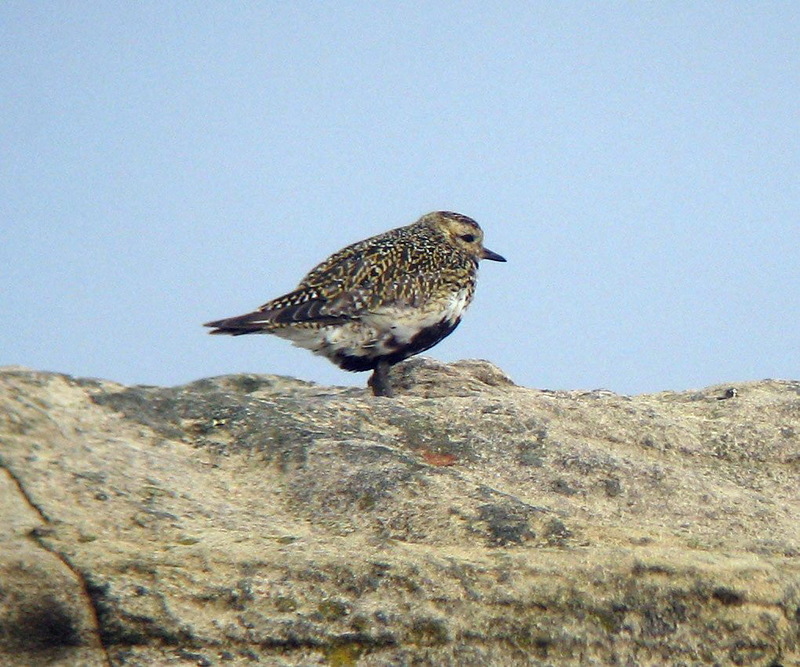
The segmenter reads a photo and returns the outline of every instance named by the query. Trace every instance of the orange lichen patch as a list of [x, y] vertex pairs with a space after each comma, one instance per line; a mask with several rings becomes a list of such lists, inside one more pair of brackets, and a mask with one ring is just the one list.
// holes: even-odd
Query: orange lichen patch
[[423, 450], [421, 453], [423, 460], [430, 465], [437, 466], [451, 466], [457, 463], [458, 459], [456, 455], [448, 453], [435, 452], [430, 450]]

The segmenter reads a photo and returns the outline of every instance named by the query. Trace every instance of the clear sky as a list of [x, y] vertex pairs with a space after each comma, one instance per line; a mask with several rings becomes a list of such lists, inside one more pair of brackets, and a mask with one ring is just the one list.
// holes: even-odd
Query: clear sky
[[293, 288], [311, 267], [344, 245], [412, 221], [432, 209], [456, 210], [481, 222], [489, 248], [507, 257], [508, 264], [483, 263], [476, 298], [457, 332], [428, 353], [442, 360], [488, 358], [525, 386], [639, 393], [765, 378], [800, 378], [800, 2], [335, 2], [35, 2], [3, 0], [0, 17], [0, 362], [130, 383], [173, 384], [235, 371], [286, 374], [326, 384], [365, 384], [367, 374], [349, 374], [275, 336], [211, 337], [200, 325], [207, 320], [244, 313]]

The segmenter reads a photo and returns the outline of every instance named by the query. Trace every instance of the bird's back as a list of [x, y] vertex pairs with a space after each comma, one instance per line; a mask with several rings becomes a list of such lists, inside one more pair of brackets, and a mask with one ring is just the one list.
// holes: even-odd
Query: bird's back
[[[445, 300], [454, 293], [467, 289], [467, 303], [473, 296], [477, 264], [473, 259], [449, 245], [443, 237], [428, 226], [414, 223], [350, 245], [335, 253], [310, 271], [293, 292], [272, 300], [260, 308], [265, 311], [284, 311], [276, 318], [287, 323], [320, 322], [320, 317], [344, 321], [379, 312], [425, 309]], [[289, 319], [289, 309], [294, 314]]]

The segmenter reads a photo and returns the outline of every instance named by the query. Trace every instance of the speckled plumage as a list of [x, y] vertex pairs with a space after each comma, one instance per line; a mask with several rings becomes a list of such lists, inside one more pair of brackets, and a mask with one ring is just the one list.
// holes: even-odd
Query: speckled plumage
[[308, 272], [295, 290], [268, 302], [252, 313], [207, 323], [213, 334], [273, 333], [326, 357], [345, 370], [358, 371], [375, 370], [369, 384], [376, 395], [392, 395], [386, 376], [390, 365], [430, 348], [452, 332], [459, 323], [463, 312], [473, 299], [479, 259], [506, 260], [483, 247], [483, 232], [474, 220], [454, 212], [433, 212], [410, 224], [347, 246]]

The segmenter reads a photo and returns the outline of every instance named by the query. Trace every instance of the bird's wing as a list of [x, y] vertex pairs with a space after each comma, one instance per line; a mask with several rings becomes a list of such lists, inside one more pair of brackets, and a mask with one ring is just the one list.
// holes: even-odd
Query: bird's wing
[[[402, 228], [348, 246], [337, 252], [312, 269], [302, 280], [296, 290], [263, 305], [261, 309], [274, 325], [305, 322], [324, 324], [335, 324], [357, 319], [386, 309], [417, 308], [427, 303], [441, 286], [441, 277], [427, 267], [415, 266], [414, 257], [418, 254], [414, 244], [413, 235], [405, 233]], [[391, 235], [391, 243], [383, 243], [383, 238]]]
[[270, 301], [262, 306], [256, 313], [261, 313], [264, 324], [280, 326], [296, 323], [338, 324], [353, 319], [353, 313], [348, 311], [344, 304], [338, 305], [335, 300], [331, 300], [314, 288], [301, 287], [294, 291]]
[[330, 309], [329, 301], [310, 290], [299, 289], [272, 300], [255, 311], [238, 316], [205, 323], [214, 330], [210, 333], [238, 335], [253, 333], [270, 332], [292, 324], [314, 324], [322, 326], [346, 323], [353, 318], [345, 313]]

